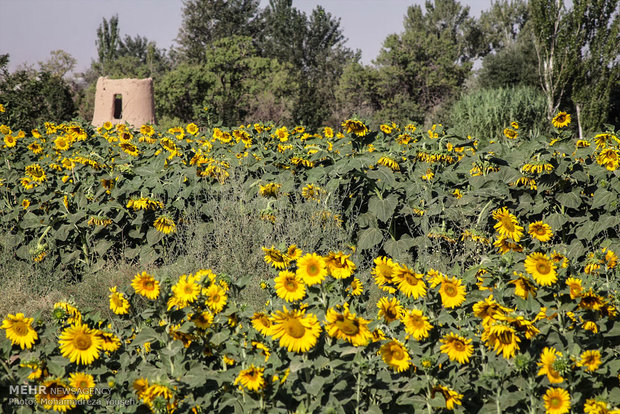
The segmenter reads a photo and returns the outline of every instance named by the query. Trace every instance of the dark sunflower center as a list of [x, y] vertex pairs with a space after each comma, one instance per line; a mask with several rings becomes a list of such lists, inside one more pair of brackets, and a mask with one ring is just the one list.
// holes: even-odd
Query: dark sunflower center
[[316, 263], [312, 263], [307, 267], [307, 271], [308, 275], [313, 277], [318, 275], [320, 271], [319, 267]]
[[418, 284], [419, 280], [415, 277], [413, 275], [407, 274], [404, 278], [407, 283], [412, 286], [416, 286]]
[[459, 340], [457, 340], [453, 342], [453, 346], [454, 348], [457, 352], [461, 352], [464, 351], [465, 347], [464, 343]]
[[457, 291], [456, 287], [452, 284], [446, 284], [444, 287], [444, 292], [447, 296], [454, 297], [457, 295]]
[[191, 285], [186, 285], [184, 290], [185, 294], [189, 295], [192, 294], [193, 294], [193, 286]]
[[337, 322], [337, 325], [340, 330], [345, 334], [349, 336], [353, 336], [357, 334], [359, 331], [359, 325], [358, 321], [349, 319], [344, 319], [346, 320]]
[[154, 289], [154, 283], [152, 281], [148, 281], [144, 283], [144, 289], [149, 291]]
[[395, 319], [397, 316], [396, 310], [394, 308], [390, 307], [389, 307], [385, 309], [385, 314], [387, 318], [391, 319]]
[[536, 268], [537, 272], [544, 275], [549, 274], [551, 269], [550, 268], [549, 264], [546, 262], [541, 262], [543, 261], [536, 263]]
[[296, 319], [289, 319], [284, 323], [284, 328], [287, 334], [292, 337], [298, 339], [303, 337], [306, 329], [300, 321]]
[[25, 323], [23, 322], [19, 322], [13, 326], [13, 329], [15, 333], [19, 336], [23, 336], [27, 335], [28, 331], [28, 329]]
[[293, 279], [286, 279], [284, 283], [284, 287], [287, 291], [291, 292], [295, 292], [296, 291], [298, 287], [298, 283]]
[[534, 230], [534, 231], [537, 235], [541, 236], [546, 234], [546, 230], [542, 227], [536, 227]]
[[400, 346], [393, 346], [391, 349], [391, 351], [392, 359], [399, 360], [403, 360], [405, 356], [403, 351]]
[[557, 409], [561, 407], [562, 405], [562, 401], [560, 397], [556, 396], [554, 396], [549, 400], [549, 404], [553, 409]]
[[76, 348], [82, 351], [87, 350], [91, 347], [92, 343], [92, 339], [91, 339], [90, 335], [84, 333], [79, 333], [75, 338], [74, 340], [74, 344]]

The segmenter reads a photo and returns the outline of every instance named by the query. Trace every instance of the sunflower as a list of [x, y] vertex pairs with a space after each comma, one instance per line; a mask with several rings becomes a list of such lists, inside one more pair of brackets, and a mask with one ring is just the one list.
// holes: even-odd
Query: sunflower
[[449, 277], [444, 276], [441, 282], [441, 286], [439, 292], [441, 296], [442, 304], [445, 308], [453, 308], [461, 305], [465, 301], [466, 295], [466, 289], [461, 280], [455, 277], [447, 278]]
[[16, 137], [15, 137], [11, 135], [5, 135], [4, 138], [5, 146], [8, 148], [12, 148], [16, 146], [17, 141]]
[[264, 372], [264, 367], [256, 367], [252, 364], [249, 368], [241, 371], [240, 372], [235, 380], [234, 384], [236, 385], [240, 383], [239, 388], [241, 391], [244, 387], [251, 391], [258, 391], [265, 387]]
[[407, 370], [411, 365], [411, 360], [407, 350], [401, 342], [393, 338], [392, 340], [382, 345], [379, 351], [384, 362], [396, 372], [401, 372]]
[[562, 111], [557, 113], [552, 120], [552, 123], [554, 127], [558, 128], [562, 128], [568, 125], [571, 121], [571, 115], [567, 113]]
[[519, 133], [515, 130], [511, 128], [505, 128], [503, 132], [506, 137], [510, 139], [514, 139], [517, 138], [518, 134]]
[[377, 304], [378, 309], [379, 307], [378, 316], [383, 317], [386, 323], [390, 323], [402, 317], [405, 309], [401, 306], [400, 302], [397, 298], [393, 298], [389, 299], [385, 297], [382, 297]]
[[110, 309], [116, 314], [120, 315], [127, 314], [129, 309], [130, 305], [128, 301], [121, 292], [117, 292], [117, 287], [115, 286], [110, 288], [109, 287], [110, 293], [109, 297], [110, 303]]
[[281, 298], [289, 302], [300, 300], [304, 298], [306, 294], [306, 287], [301, 277], [290, 271], [286, 270], [284, 271], [280, 271], [278, 276], [275, 279], [275, 284], [276, 294]]
[[461, 364], [469, 362], [469, 358], [473, 353], [473, 345], [471, 345], [472, 340], [463, 337], [453, 333], [451, 333], [444, 336], [440, 341], [443, 345], [440, 346], [441, 352], [447, 354], [450, 360], [459, 362]]
[[530, 279], [526, 277], [521, 273], [514, 272], [516, 276], [517, 274], [518, 278], [509, 282], [515, 286], [514, 294], [526, 300], [530, 295], [535, 298], [536, 294], [537, 288]]
[[387, 286], [394, 283], [393, 281], [393, 277], [396, 265], [391, 259], [383, 256], [380, 256], [374, 259], [375, 267], [371, 270], [371, 274], [375, 276], [375, 284], [381, 289], [387, 292], [392, 294], [396, 291], [395, 287]]
[[145, 271], [136, 275], [133, 279], [131, 284], [137, 294], [141, 295], [151, 300], [154, 300], [158, 298], [160, 291], [160, 285], [158, 281], [154, 279], [154, 277]]
[[596, 350], [590, 350], [582, 353], [580, 357], [580, 361], [576, 364], [579, 366], [585, 366], [587, 371], [593, 372], [596, 371], [601, 364], [601, 355], [600, 351]]
[[160, 411], [171, 413], [176, 410], [176, 404], [173, 391], [167, 386], [160, 384], [153, 384], [148, 386], [142, 395], [142, 399], [150, 408], [152, 412], [155, 412], [155, 404], [164, 409]]
[[46, 179], [46, 174], [42, 167], [38, 164], [33, 164], [25, 167], [25, 172], [27, 176], [31, 179], [36, 182], [44, 182]]
[[315, 315], [310, 313], [306, 315], [305, 310], [293, 310], [289, 312], [284, 306], [282, 311], [277, 311], [273, 317], [273, 324], [271, 330], [271, 335], [274, 340], [279, 339], [281, 347], [285, 347], [291, 352], [305, 352], [315, 346], [321, 331], [321, 327]]
[[523, 247], [519, 244], [512, 241], [507, 237], [503, 236], [499, 236], [493, 244], [496, 248], [497, 247], [502, 255], [510, 251], [521, 252], [523, 251]]
[[45, 381], [37, 388], [38, 392], [35, 396], [36, 402], [44, 407], [42, 408], [59, 412], [65, 412], [72, 409], [76, 406], [76, 397], [72, 394], [69, 386], [60, 378], [50, 379]]
[[113, 333], [98, 331], [97, 334], [102, 340], [102, 347], [103, 351], [107, 353], [116, 351], [120, 348], [121, 342], [119, 338], [115, 335]]
[[528, 233], [534, 238], [542, 242], [549, 241], [553, 235], [551, 228], [548, 224], [544, 223], [541, 221], [536, 221], [538, 222], [530, 223]]
[[342, 123], [342, 126], [348, 134], [353, 133], [358, 136], [365, 136], [369, 131], [367, 127], [361, 121], [348, 119]]
[[393, 274], [393, 280], [397, 285], [398, 289], [408, 297], [412, 297], [417, 299], [426, 295], [426, 284], [423, 279], [425, 275], [416, 273], [410, 269], [405, 265], [396, 265]]
[[617, 411], [609, 411], [606, 402], [602, 401], [598, 401], [594, 399], [587, 399], [584, 405], [584, 414], [615, 414]]
[[518, 343], [521, 341], [517, 334], [516, 330], [512, 326], [495, 323], [495, 324], [487, 326], [481, 336], [482, 340], [488, 348], [496, 351], [499, 356], [501, 351], [503, 358], [508, 359], [514, 356], [519, 349]]
[[276, 249], [272, 246], [271, 248], [262, 247], [262, 249], [265, 254], [264, 258], [265, 262], [272, 265], [276, 269], [284, 269], [288, 267], [290, 261], [286, 254], [282, 253], [280, 250]]
[[406, 310], [403, 314], [400, 319], [404, 326], [406, 332], [414, 337], [414, 339], [418, 341], [429, 336], [429, 331], [434, 327], [429, 322], [428, 317], [425, 316], [422, 311], [417, 309], [411, 310]]
[[221, 312], [226, 304], [228, 297], [225, 289], [213, 283], [207, 288], [203, 288], [202, 294], [207, 297], [205, 304], [210, 308], [212, 312], [217, 313]]
[[568, 278], [565, 282], [570, 291], [570, 295], [571, 299], [575, 299], [580, 297], [583, 291], [582, 283], [582, 279], [574, 278], [570, 277], [572, 278]]
[[546, 414], [564, 414], [569, 412], [571, 406], [569, 393], [565, 390], [560, 388], [549, 388], [543, 397], [544, 403], [545, 404]]
[[474, 315], [482, 320], [482, 325], [485, 327], [490, 325], [496, 321], [498, 316], [501, 315], [512, 312], [513, 310], [503, 306], [498, 303], [494, 300], [493, 295], [491, 295], [484, 300], [478, 302], [473, 305], [473, 309]]
[[554, 384], [556, 383], [560, 383], [564, 381], [563, 377], [558, 373], [554, 367], [554, 362], [555, 364], [557, 358], [562, 356], [561, 352], [556, 351], [554, 347], [545, 347], [542, 352], [540, 356], [540, 360], [537, 364], [540, 368], [536, 376], [546, 375], [550, 383]]
[[440, 392], [444, 398], [446, 405], [446, 409], [450, 410], [454, 409], [455, 405], [462, 405], [462, 401], [463, 395], [445, 386], [441, 385], [436, 385], [438, 386], [433, 387], [431, 394], [431, 398], [435, 397], [436, 392]]
[[310, 254], [306, 254], [297, 261], [297, 275], [303, 280], [306, 285], [310, 286], [321, 283], [325, 278], [327, 274], [327, 269], [325, 261], [321, 256], [315, 253]]
[[60, 350], [63, 356], [67, 358], [72, 362], [87, 365], [91, 364], [94, 360], [99, 358], [100, 350], [102, 347], [102, 340], [97, 334], [96, 330], [91, 330], [88, 326], [80, 324], [76, 324], [65, 329], [61, 334], [59, 338]]
[[253, 314], [251, 320], [252, 324], [256, 330], [258, 330], [261, 334], [266, 335], [271, 335], [273, 327], [273, 318], [269, 316], [262, 312], [257, 312]]
[[606, 254], [602, 257], [608, 269], [612, 269], [615, 268], [618, 262], [618, 257], [615, 253], [615, 252], [606, 248], [602, 248], [602, 253]]
[[527, 272], [532, 275], [532, 276], [537, 283], [543, 286], [550, 286], [556, 283], [557, 279], [556, 268], [554, 264], [547, 255], [537, 252], [527, 255], [524, 265]]
[[139, 155], [139, 151], [137, 147], [133, 144], [130, 142], [120, 142], [119, 146], [124, 152], [130, 155], [135, 157]]
[[58, 136], [54, 141], [54, 149], [57, 151], [63, 151], [68, 150], [71, 144], [71, 140], [68, 137], [64, 136]]
[[73, 306], [68, 303], [64, 302], [59, 302], [54, 304], [54, 316], [59, 319], [63, 319], [66, 318], [66, 322], [70, 324], [77, 324], [81, 323], [82, 316], [79, 310]]
[[183, 308], [188, 304], [194, 302], [198, 297], [201, 291], [201, 289], [197, 281], [195, 276], [189, 275], [182, 275], [177, 282], [171, 289], [176, 299], [177, 304], [177, 308]]
[[494, 226], [500, 236], [504, 236], [511, 239], [515, 242], [519, 242], [520, 239], [523, 234], [523, 227], [519, 226], [516, 217], [509, 212], [505, 207], [500, 208], [492, 213], [493, 218], [498, 221]]
[[154, 221], [153, 225], [157, 231], [162, 232], [160, 233], [168, 234], [172, 233], [176, 231], [176, 225], [173, 220], [169, 216], [165, 215], [161, 215]]
[[90, 399], [94, 389], [95, 385], [94, 379], [92, 375], [83, 373], [70, 373], [70, 385], [73, 390], [77, 391], [77, 400], [86, 400]]
[[206, 310], [207, 311], [200, 312], [191, 316], [191, 320], [197, 328], [202, 329], [208, 329], [212, 324], [214, 319], [214, 315], [210, 311]]
[[1, 328], [6, 330], [6, 337], [10, 340], [12, 345], [19, 345], [23, 351], [24, 348], [31, 349], [38, 337], [37, 332], [32, 327], [33, 318], [25, 318], [24, 313], [17, 313], [16, 315], [8, 314], [7, 318], [3, 320]]
[[312, 184], [308, 184], [302, 188], [302, 196], [304, 199], [318, 201], [316, 202], [320, 202], [321, 198], [321, 197], [325, 192], [322, 188]]
[[300, 258], [302, 254], [302, 250], [295, 244], [288, 246], [288, 248], [286, 254], [287, 258], [291, 261], [294, 261]]
[[605, 305], [605, 301], [603, 297], [597, 294], [591, 289], [590, 290], [582, 294], [581, 299], [579, 305], [580, 308], [592, 310], [599, 310]]
[[350, 286], [346, 288], [346, 291], [351, 293], [350, 294], [353, 296], [358, 296], [362, 294], [363, 292], [363, 285], [360, 279], [356, 278], [354, 278], [351, 282]]
[[356, 269], [356, 265], [349, 259], [351, 254], [347, 255], [342, 252], [331, 252], [325, 257], [325, 261], [329, 272], [334, 278], [339, 279], [344, 279], [351, 276]]
[[367, 327], [370, 321], [361, 318], [350, 312], [346, 303], [342, 312], [339, 312], [333, 308], [329, 308], [326, 315], [325, 331], [332, 337], [339, 339], [343, 339], [355, 346], [364, 346], [368, 344], [372, 338], [372, 334]]

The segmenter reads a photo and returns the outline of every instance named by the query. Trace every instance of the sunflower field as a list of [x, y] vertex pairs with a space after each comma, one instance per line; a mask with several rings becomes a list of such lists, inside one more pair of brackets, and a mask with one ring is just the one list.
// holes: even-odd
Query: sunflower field
[[[346, 119], [338, 130], [326, 127], [318, 131], [259, 123], [231, 128], [190, 125], [162, 131], [147, 124], [138, 129], [107, 123], [99, 129], [77, 124], [46, 124], [44, 130], [15, 131], [1, 124], [0, 227], [16, 261], [44, 267], [70, 283], [79, 283], [84, 272], [96, 272], [114, 256], [153, 264], [153, 270], [138, 271], [127, 286], [109, 286], [109, 309], [83, 309], [68, 301], [56, 302], [47, 315], [16, 312], [1, 316], [0, 374], [2, 406], [13, 412], [171, 412], [496, 413], [620, 413], [620, 345], [618, 255], [620, 251], [620, 140], [612, 129], [579, 140], [570, 126], [570, 115], [560, 111], [553, 120], [553, 134], [538, 137], [519, 128], [518, 119], [507, 123], [503, 135], [487, 141], [456, 135], [438, 123], [429, 127], [386, 123], [373, 132], [359, 119]], [[286, 226], [281, 206], [313, 205], [313, 226], [345, 228], [349, 242], [331, 250], [305, 239], [258, 246], [242, 254], [259, 257], [272, 269], [269, 277], [201, 266], [173, 277], [157, 272], [162, 257], [183, 251], [183, 243], [174, 236], [181, 228], [203, 223], [208, 232], [222, 192], [234, 183], [262, 205], [251, 213], [270, 226]], [[259, 285], [263, 301], [248, 300], [244, 292]]]

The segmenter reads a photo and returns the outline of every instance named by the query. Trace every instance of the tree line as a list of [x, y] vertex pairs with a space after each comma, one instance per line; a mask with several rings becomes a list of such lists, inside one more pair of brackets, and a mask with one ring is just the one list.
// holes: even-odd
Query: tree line
[[349, 49], [339, 19], [318, 5], [309, 15], [294, 7], [292, 0], [272, 0], [262, 9], [259, 0], [184, 0], [182, 22], [174, 48], [164, 50], [143, 36], [121, 36], [118, 16], [105, 17], [97, 29], [97, 58], [85, 72], [69, 78], [65, 75], [75, 67], [75, 60], [64, 51], [55, 51], [47, 62], [40, 62], [38, 68], [22, 68], [10, 73], [7, 68], [10, 55], [0, 55], [0, 99], [14, 128], [33, 128], [48, 120], [92, 119], [96, 79], [100, 76], [154, 78], [156, 114], [162, 126], [208, 121], [230, 126], [259, 121], [303, 125], [312, 130], [324, 125], [337, 125], [344, 119], [354, 116], [374, 126], [386, 122], [425, 124], [439, 119], [452, 126], [494, 130], [515, 119], [533, 128], [545, 125], [560, 109], [572, 113], [582, 133], [603, 128], [604, 124], [620, 126], [620, 0], [574, 0], [567, 5], [563, 0], [497, 0], [477, 18], [471, 15], [469, 7], [456, 0], [426, 0], [424, 7], [412, 4], [404, 14], [402, 31], [387, 36], [372, 64], [361, 64], [361, 51]]

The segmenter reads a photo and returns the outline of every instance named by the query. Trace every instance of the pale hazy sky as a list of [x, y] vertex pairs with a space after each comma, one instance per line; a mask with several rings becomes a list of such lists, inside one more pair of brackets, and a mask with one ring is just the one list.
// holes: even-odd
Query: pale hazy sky
[[[35, 64], [48, 58], [51, 51], [61, 49], [71, 54], [78, 62], [76, 71], [84, 71], [97, 56], [95, 41], [97, 28], [104, 18], [108, 19], [117, 13], [119, 17], [119, 29], [121, 37], [140, 35], [156, 42], [158, 47], [168, 49], [174, 45], [182, 19], [182, 0], [0, 0], [0, 54], [10, 53], [9, 69], [13, 70], [21, 64]], [[348, 47], [361, 50], [363, 63], [369, 64], [377, 55], [386, 36], [403, 30], [403, 18], [408, 7], [413, 4], [423, 4], [424, 0], [292, 0], [295, 7], [309, 14], [317, 5], [321, 5], [335, 17], [339, 17]], [[460, 1], [471, 7], [470, 15], [479, 16], [480, 12], [490, 7], [492, 0]], [[261, 0], [261, 6], [268, 4], [268, 0]]]

